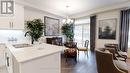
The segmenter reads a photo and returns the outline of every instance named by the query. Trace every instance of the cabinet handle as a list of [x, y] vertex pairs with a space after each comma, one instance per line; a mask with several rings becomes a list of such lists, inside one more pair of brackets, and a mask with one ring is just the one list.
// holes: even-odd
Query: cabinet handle
[[10, 28], [13, 28], [13, 22], [10, 22]]
[[10, 27], [11, 29], [11, 22], [9, 22]]
[[13, 27], [13, 21], [12, 23], [12, 29]]
[[11, 29], [12, 27], [12, 21], [11, 23]]
[[7, 57], [7, 65], [9, 68], [9, 57]]
[[13, 22], [9, 22], [10, 26], [10, 28], [13, 28], [14, 24], [13, 26]]

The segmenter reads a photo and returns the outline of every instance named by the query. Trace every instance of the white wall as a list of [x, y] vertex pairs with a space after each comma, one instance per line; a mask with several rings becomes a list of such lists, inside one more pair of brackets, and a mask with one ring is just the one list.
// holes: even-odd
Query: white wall
[[[119, 23], [120, 17], [120, 10], [111, 10], [113, 11], [109, 11], [97, 14], [97, 20], [96, 33], [96, 48], [103, 48], [105, 43], [118, 43], [119, 37], [119, 25], [120, 21]], [[114, 40], [108, 40], [102, 39], [98, 39], [98, 32], [99, 24], [99, 20], [109, 19], [113, 19], [111, 18], [116, 18], [117, 20], [116, 34], [116, 39]]]
[[58, 19], [60, 20], [60, 25], [61, 27], [63, 18], [59, 16], [58, 16], [45, 12], [35, 9], [26, 7], [24, 9], [24, 17], [25, 21], [30, 20], [36, 19], [40, 19], [43, 20], [44, 23], [44, 16], [46, 16]]
[[47, 12], [46, 12], [36, 9], [28, 7], [23, 8], [26, 10], [24, 10], [25, 12], [25, 20], [31, 20], [37, 18], [44, 19], [44, 15], [45, 16], [56, 18], [61, 20], [62, 18], [62, 17], [52, 14], [51, 14]]
[[[60, 25], [59, 23], [60, 26], [60, 30], [61, 28], [61, 27], [63, 23], [62, 22], [63, 18], [59, 16], [55, 15], [45, 12], [32, 8], [25, 7], [24, 13], [25, 11], [24, 15], [25, 13], [24, 17], [25, 21], [30, 20], [36, 19], [40, 19], [43, 20], [44, 23], [44, 16], [46, 16], [58, 19], [60, 20]], [[44, 39], [43, 37], [44, 43], [46, 41], [45, 38], [48, 37], [55, 37], [53, 36], [44, 36]], [[61, 32], [61, 29], [60, 31], [60, 36], [62, 36]]]

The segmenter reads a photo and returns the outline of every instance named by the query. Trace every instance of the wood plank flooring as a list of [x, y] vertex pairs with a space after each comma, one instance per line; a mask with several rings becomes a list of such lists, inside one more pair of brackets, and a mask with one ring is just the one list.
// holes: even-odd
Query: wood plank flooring
[[77, 64], [73, 59], [69, 59], [66, 63], [64, 56], [62, 54], [62, 58], [61, 62], [62, 68], [61, 73], [97, 73], [96, 62], [95, 58], [95, 54], [93, 52], [89, 52], [89, 57], [86, 57], [88, 56], [83, 53], [85, 52], [80, 52], [79, 58], [77, 58]]

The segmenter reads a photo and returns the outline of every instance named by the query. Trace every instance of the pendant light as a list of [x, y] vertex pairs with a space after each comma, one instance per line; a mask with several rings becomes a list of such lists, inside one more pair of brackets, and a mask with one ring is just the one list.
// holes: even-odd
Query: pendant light
[[[74, 21], [71, 19], [70, 19], [68, 15], [67, 15], [65, 19], [63, 19], [63, 24], [72, 24]], [[66, 0], [66, 10], [67, 12], [70, 7], [69, 4], [69, 2], [70, 1]], [[67, 13], [66, 12], [66, 14], [67, 14]]]

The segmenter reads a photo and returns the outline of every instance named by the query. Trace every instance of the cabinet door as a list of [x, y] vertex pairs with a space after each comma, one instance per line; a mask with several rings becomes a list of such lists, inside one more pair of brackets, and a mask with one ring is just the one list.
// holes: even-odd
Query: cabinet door
[[5, 66], [5, 60], [4, 56], [5, 54], [5, 50], [6, 48], [4, 44], [0, 44], [0, 67]]
[[6, 47], [5, 58], [6, 66], [8, 73], [13, 73], [13, 62], [12, 55], [9, 49], [7, 48]]
[[20, 5], [16, 4], [15, 6], [15, 10], [13, 22], [12, 25], [13, 23], [13, 29], [24, 29], [24, 7]]
[[0, 17], [0, 29], [10, 29], [11, 27], [11, 18], [9, 17]]
[[15, 4], [14, 11], [14, 15], [12, 16], [6, 16], [0, 17], [0, 29], [24, 29], [24, 7], [21, 5]]
[[62, 73], [60, 72], [61, 68], [61, 64], [60, 59], [61, 61], [60, 57], [60, 53], [56, 53], [54, 54], [53, 54], [45, 56], [32, 60], [25, 62], [20, 64], [20, 66], [21, 70], [20, 68], [21, 72], [19, 73]]

